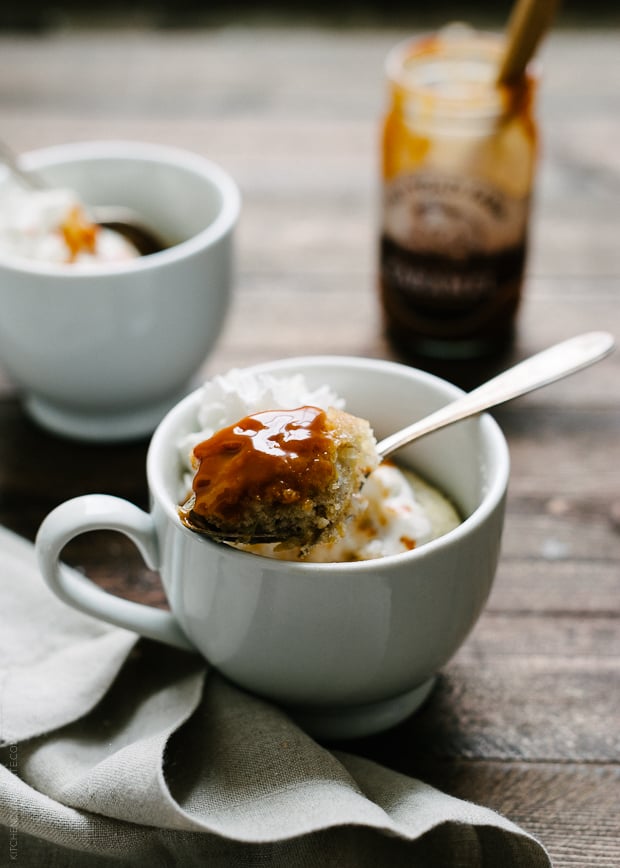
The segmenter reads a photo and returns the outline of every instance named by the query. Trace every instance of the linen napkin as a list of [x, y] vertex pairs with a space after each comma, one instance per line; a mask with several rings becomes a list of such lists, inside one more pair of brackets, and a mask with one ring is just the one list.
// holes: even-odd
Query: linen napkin
[[279, 709], [230, 685], [198, 657], [150, 642], [76, 612], [56, 599], [39, 577], [31, 544], [0, 528], [0, 865], [74, 868], [232, 866], [270, 868], [442, 866], [500, 868], [546, 868], [551, 864], [543, 846], [507, 819], [483, 807], [450, 797], [423, 783], [347, 753], [326, 750], [306, 734]]

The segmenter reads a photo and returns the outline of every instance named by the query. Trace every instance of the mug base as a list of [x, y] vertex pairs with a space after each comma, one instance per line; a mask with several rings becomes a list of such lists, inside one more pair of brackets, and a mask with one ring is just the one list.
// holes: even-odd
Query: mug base
[[359, 738], [372, 735], [393, 727], [407, 718], [423, 704], [433, 689], [436, 679], [433, 677], [414, 689], [396, 697], [381, 701], [354, 706], [345, 706], [341, 708], [317, 708], [287, 707], [287, 711], [297, 724], [310, 735], [319, 739], [332, 740]]
[[35, 422], [48, 431], [72, 439], [95, 442], [117, 442], [149, 437], [167, 412], [187, 393], [183, 390], [164, 400], [141, 406], [117, 410], [111, 409], [104, 411], [82, 411], [62, 406], [35, 395], [26, 395], [23, 400], [23, 405], [26, 412]]

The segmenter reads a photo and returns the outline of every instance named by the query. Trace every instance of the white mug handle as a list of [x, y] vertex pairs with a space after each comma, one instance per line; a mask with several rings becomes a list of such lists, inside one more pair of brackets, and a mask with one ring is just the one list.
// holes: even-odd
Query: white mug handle
[[38, 532], [35, 544], [39, 566], [44, 579], [53, 592], [64, 602], [85, 613], [115, 625], [184, 650], [196, 651], [170, 612], [120, 598], [101, 589], [86, 577], [65, 567], [60, 561], [60, 555], [65, 545], [78, 534], [94, 530], [114, 530], [123, 533], [135, 543], [149, 568], [157, 569], [159, 565], [159, 548], [154, 522], [150, 515], [124, 499], [107, 495], [96, 494], [76, 497], [61, 504], [45, 518]]

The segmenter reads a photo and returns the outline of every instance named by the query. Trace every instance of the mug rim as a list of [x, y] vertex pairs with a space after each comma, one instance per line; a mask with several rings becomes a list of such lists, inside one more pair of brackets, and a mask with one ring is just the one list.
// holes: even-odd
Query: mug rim
[[[178, 506], [167, 495], [159, 462], [162, 444], [190, 407], [198, 404], [203, 391], [201, 385], [175, 405], [160, 422], [153, 434], [148, 449], [146, 463], [147, 480], [151, 496], [163, 509], [167, 519], [181, 532], [192, 538], [196, 544], [212, 547], [221, 552], [223, 547], [232, 558], [268, 560], [269, 569], [301, 573], [337, 572], [342, 574], [372, 572], [377, 572], [377, 564], [387, 567], [409, 561], [413, 564], [432, 555], [436, 549], [452, 545], [481, 525], [500, 505], [507, 491], [510, 467], [510, 459], [507, 441], [497, 422], [486, 412], [477, 417], [489, 452], [495, 456], [497, 469], [478, 505], [457, 527], [413, 550], [362, 561], [301, 562], [270, 558], [214, 541], [187, 528], [179, 519]], [[446, 393], [452, 392], [455, 398], [464, 392], [459, 387], [431, 373], [394, 361], [353, 356], [317, 355], [289, 357], [242, 367], [242, 371], [271, 373], [287, 367], [316, 367], [332, 365], [357, 368], [361, 371], [369, 369], [408, 373], [413, 378], [439, 388]]]
[[102, 159], [139, 161], [148, 164], [161, 164], [185, 169], [201, 177], [219, 191], [222, 204], [216, 217], [204, 228], [190, 237], [160, 251], [123, 262], [98, 264], [88, 267], [77, 268], [71, 263], [50, 263], [17, 258], [0, 260], [0, 269], [27, 274], [42, 275], [66, 279], [80, 279], [142, 272], [170, 264], [213, 246], [230, 232], [238, 221], [241, 207], [241, 195], [238, 186], [230, 174], [216, 163], [197, 153], [177, 147], [130, 140], [115, 139], [84, 141], [55, 145], [26, 152], [19, 158], [27, 170], [36, 170], [80, 162], [97, 162]]

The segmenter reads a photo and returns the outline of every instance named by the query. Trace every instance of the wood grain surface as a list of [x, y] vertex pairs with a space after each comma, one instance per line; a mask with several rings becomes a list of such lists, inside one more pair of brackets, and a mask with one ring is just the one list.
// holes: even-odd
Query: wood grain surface
[[[387, 50], [406, 34], [397, 31], [232, 28], [191, 31], [120, 30], [56, 31], [38, 36], [0, 35], [0, 131], [20, 151], [73, 140], [127, 137], [190, 148], [219, 162], [239, 181], [244, 201], [237, 248], [238, 278], [233, 308], [217, 348], [197, 377], [279, 356], [326, 353], [394, 358], [383, 336], [375, 286], [378, 179], [378, 125], [384, 106], [383, 60]], [[495, 415], [509, 440], [512, 468], [503, 552], [494, 589], [481, 620], [455, 659], [446, 666], [428, 703], [418, 714], [389, 733], [343, 746], [499, 811], [541, 838], [557, 868], [614, 868], [620, 864], [620, 362], [619, 352], [598, 366], [498, 410]], [[465, 384], [574, 333], [604, 327], [620, 338], [620, 31], [558, 29], [544, 45], [539, 110], [543, 140], [526, 289], [516, 344], [504, 358], [486, 366], [441, 371]], [[147, 441], [114, 446], [74, 444], [43, 432], [24, 416], [14, 387], [0, 369], [0, 522], [31, 539], [47, 511], [70, 496], [95, 491], [121, 495], [145, 507], [147, 503], [144, 463]], [[66, 558], [112, 592], [165, 606], [158, 577], [146, 568], [131, 545], [118, 535], [99, 533], [76, 539], [66, 551]]]

